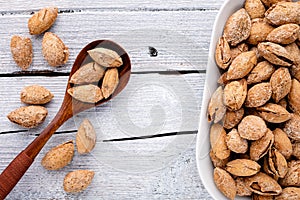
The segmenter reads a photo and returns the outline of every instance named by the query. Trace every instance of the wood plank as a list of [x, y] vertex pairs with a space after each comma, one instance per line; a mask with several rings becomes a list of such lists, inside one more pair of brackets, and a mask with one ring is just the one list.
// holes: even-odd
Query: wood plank
[[112, 1], [98, 0], [100, 1], [87, 0], [83, 3], [79, 1], [65, 0], [63, 1], [59, 0], [55, 0], [50, 2], [46, 1], [38, 0], [33, 3], [29, 1], [23, 0], [19, 0], [17, 1], [4, 1], [0, 2], [0, 12], [10, 13], [11, 12], [22, 12], [35, 11], [40, 9], [44, 7], [53, 6], [57, 6], [61, 10], [83, 10], [90, 9], [97, 10], [95, 9], [106, 10], [143, 10], [151, 10], [155, 11], [159, 10], [186, 9], [184, 10], [207, 9], [216, 9], [220, 7], [225, 0], [213, 0], [209, 1], [201, 0], [177, 1], [169, 0], [162, 1], [158, 0], [118, 0]]
[[[207, 61], [209, 44], [212, 26], [218, 10], [206, 11], [197, 11], [171, 11], [153, 12], [147, 11], [143, 12], [137, 11], [95, 11], [60, 14], [55, 24], [50, 30], [60, 36], [70, 50], [70, 56], [69, 61], [65, 66], [58, 68], [50, 67], [43, 58], [41, 51], [41, 46], [42, 36], [30, 36], [33, 42], [34, 56], [33, 62], [29, 70], [36, 71], [46, 70], [60, 72], [69, 72], [74, 61], [81, 48], [91, 41], [99, 39], [108, 39], [116, 41], [128, 51], [132, 61], [132, 72], [167, 71], [180, 70], [184, 71], [197, 70], [205, 70]], [[26, 14], [24, 15], [8, 15], [0, 16], [0, 27], [6, 27], [0, 30], [0, 35], [2, 42], [0, 48], [0, 74], [7, 74], [20, 71], [14, 62], [8, 49], [12, 35], [19, 34], [28, 36], [27, 21], [30, 16]], [[156, 48], [158, 52], [158, 57], [152, 57], [149, 54], [149, 46]]]
[[[29, 170], [8, 197], [7, 199], [20, 199], [24, 200], [39, 199], [210, 199], [202, 185], [196, 168], [195, 151], [195, 135], [178, 136], [144, 140], [134, 142], [121, 142], [108, 144], [98, 143], [97, 146], [106, 145], [99, 149], [95, 149], [91, 154], [82, 156], [76, 153], [71, 164], [58, 171], [46, 171], [40, 164], [43, 155], [52, 147], [62, 142], [70, 139], [74, 139], [74, 133], [70, 134], [55, 135], [49, 142]], [[77, 194], [67, 194], [63, 191], [62, 182], [65, 174], [76, 169], [89, 169], [95, 171], [95, 176], [91, 185], [84, 192]], [[22, 149], [23, 145], [31, 140], [33, 136], [29, 136], [26, 134], [12, 134], [8, 135], [0, 135], [0, 150], [1, 154], [0, 171], [5, 167], [16, 153]], [[108, 149], [101, 157], [95, 157], [101, 155], [94, 153], [101, 149]], [[126, 155], [116, 164], [115, 160], [122, 156]], [[143, 145], [146, 151], [139, 151]], [[189, 145], [186, 145], [185, 141], [189, 141]], [[140, 166], [140, 171], [135, 167]], [[168, 156], [163, 158], [161, 154]], [[167, 158], [168, 162], [163, 163]], [[119, 154], [121, 150], [124, 154]]]
[[[65, 131], [76, 130], [83, 118], [87, 117], [94, 121], [101, 128], [103, 132], [107, 133], [103, 139], [110, 139], [124, 137], [150, 135], [178, 131], [188, 131], [197, 130], [198, 126], [198, 118], [203, 89], [205, 74], [194, 73], [181, 75], [177, 74], [169, 75], [155, 73], [153, 74], [132, 74], [129, 83], [123, 92], [110, 102], [100, 107], [86, 111], [71, 119], [62, 126], [58, 131]], [[58, 77], [28, 77], [0, 77], [0, 94], [2, 94], [0, 98], [0, 110], [2, 111], [0, 115], [0, 132], [27, 130], [10, 122], [6, 117], [8, 113], [17, 108], [26, 105], [20, 102], [20, 92], [24, 86], [38, 83], [49, 89], [55, 96], [52, 102], [46, 105], [49, 113], [44, 123], [40, 126], [29, 131], [30, 134], [37, 134], [47, 125], [57, 112], [62, 102], [68, 77], [64, 76]]]

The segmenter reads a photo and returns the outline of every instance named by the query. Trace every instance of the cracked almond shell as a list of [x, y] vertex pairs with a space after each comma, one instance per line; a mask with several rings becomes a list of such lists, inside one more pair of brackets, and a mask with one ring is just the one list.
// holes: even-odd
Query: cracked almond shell
[[265, 105], [258, 108], [257, 109], [257, 110], [259, 114], [265, 121], [273, 123], [282, 123], [290, 119], [291, 117], [290, 113], [283, 107], [277, 104], [269, 103]]
[[222, 119], [225, 114], [226, 110], [226, 107], [223, 102], [223, 90], [221, 86], [217, 88], [217, 89], [213, 94], [208, 105], [208, 120], [209, 122], [214, 121], [214, 123], [218, 123]]
[[282, 192], [282, 188], [281, 187], [277, 182], [277, 181], [273, 179], [273, 178], [262, 172], [258, 172], [256, 175], [249, 177], [245, 178], [248, 188], [254, 193], [265, 196], [271, 195], [273, 196], [278, 195]]
[[74, 146], [73, 141], [68, 141], [68, 142], [61, 144], [49, 150], [43, 158], [41, 162], [42, 165], [45, 169], [50, 170], [57, 170], [62, 168], [69, 164], [71, 162], [74, 155]]
[[48, 113], [47, 109], [41, 106], [23, 106], [9, 113], [7, 116], [10, 121], [26, 128], [33, 128], [44, 122], [45, 119]]
[[286, 49], [282, 46], [281, 45], [270, 42], [263, 42], [258, 44], [258, 50], [260, 55], [262, 56], [271, 63], [277, 65], [288, 67], [292, 65], [294, 61], [294, 59]]
[[47, 61], [49, 65], [55, 67], [63, 65], [68, 61], [69, 55], [69, 50], [68, 48], [59, 37], [55, 34], [50, 32], [46, 32], [44, 35], [42, 42], [42, 53], [46, 61]]
[[78, 170], [70, 172], [65, 176], [64, 180], [63, 185], [65, 191], [69, 193], [77, 193], [82, 191], [86, 189], [91, 183], [94, 177], [94, 171], [88, 170]]
[[226, 69], [231, 63], [232, 62], [231, 53], [230, 47], [227, 41], [224, 37], [220, 37], [222, 38], [219, 38], [216, 48], [215, 55], [215, 60], [218, 66], [222, 69]]
[[28, 21], [28, 23], [29, 33], [33, 35], [40, 34], [44, 32], [50, 28], [54, 23], [57, 17], [58, 13], [58, 8], [56, 7], [50, 7], [48, 8], [44, 8], [35, 13]]

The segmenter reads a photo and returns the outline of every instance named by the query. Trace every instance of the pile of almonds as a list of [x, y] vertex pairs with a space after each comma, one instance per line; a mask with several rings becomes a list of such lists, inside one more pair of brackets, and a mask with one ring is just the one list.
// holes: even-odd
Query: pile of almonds
[[[117, 87], [119, 83], [119, 74], [117, 68], [123, 65], [122, 59], [118, 53], [110, 49], [99, 47], [88, 51], [89, 56], [93, 61], [83, 65], [72, 75], [69, 82], [77, 86], [70, 88], [67, 92], [74, 98], [80, 101], [87, 103], [94, 103], [98, 102], [104, 98], [106, 99], [110, 97]], [[102, 84], [101, 88], [97, 86], [101, 81], [102, 79]]]
[[223, 194], [230, 199], [234, 199], [236, 195], [241, 196], [250, 196], [254, 199], [300, 199], [300, 81], [300, 1], [294, 2], [290, 0], [246, 0], [244, 6], [229, 17], [225, 25], [222, 37], [220, 37], [216, 46], [215, 60], [222, 74], [218, 81], [220, 85], [213, 94], [208, 106], [208, 121], [213, 122], [210, 129], [210, 138], [211, 148], [210, 155], [214, 168], [214, 180], [216, 185]]
[[[66, 47], [62, 40], [55, 34], [47, 31], [44, 35], [42, 43], [42, 52], [45, 59], [49, 65], [54, 67], [64, 65], [68, 60], [69, 56], [69, 52], [68, 47]], [[11, 43], [10, 45], [12, 56], [17, 65], [22, 69], [25, 70], [31, 65], [33, 57], [32, 43], [30, 38], [14, 35], [11, 39]], [[50, 7], [48, 8], [44, 8], [34, 14], [28, 21], [28, 27], [30, 35], [36, 35], [44, 33], [47, 30], [53, 25], [58, 15], [58, 9], [55, 7]]]

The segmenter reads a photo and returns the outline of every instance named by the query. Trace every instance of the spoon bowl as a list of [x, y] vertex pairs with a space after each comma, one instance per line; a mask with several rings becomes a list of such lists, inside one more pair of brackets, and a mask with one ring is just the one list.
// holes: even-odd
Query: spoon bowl
[[[110, 100], [120, 93], [124, 89], [128, 82], [130, 77], [131, 69], [131, 64], [129, 56], [123, 48], [114, 42], [109, 40], [97, 40], [90, 43], [83, 48], [78, 55], [74, 63], [70, 73], [63, 102], [58, 112], [54, 118], [50, 123], [33, 142], [26, 147], [23, 151], [19, 153], [11, 163], [3, 171], [0, 176], [0, 200], [4, 199], [10, 192], [26, 172], [33, 162], [35, 158], [49, 139], [58, 128], [71, 117], [83, 111], [102, 104]], [[119, 83], [113, 94], [109, 98], [100, 100], [99, 102], [93, 103], [87, 103], [76, 100], [72, 96], [68, 94], [67, 90], [73, 86], [69, 81], [73, 74], [82, 66], [87, 63], [92, 61], [92, 60], [86, 51], [99, 47], [110, 49], [116, 52], [122, 57], [123, 65], [117, 68], [119, 73]]]

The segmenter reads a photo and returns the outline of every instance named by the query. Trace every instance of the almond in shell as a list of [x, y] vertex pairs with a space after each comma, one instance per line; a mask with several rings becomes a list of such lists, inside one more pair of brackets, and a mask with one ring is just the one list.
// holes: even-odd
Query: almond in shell
[[222, 169], [218, 167], [217, 166], [214, 170], [214, 176], [213, 174], [214, 180], [214, 181], [219, 190], [228, 198], [232, 200], [234, 200], [236, 195], [236, 184], [234, 180], [229, 173]]
[[245, 182], [245, 178], [243, 177], [238, 177], [234, 180], [236, 181], [237, 193], [238, 196], [251, 196], [252, 192], [247, 186]]
[[272, 5], [277, 3], [280, 2], [290, 2], [293, 0], [261, 0], [264, 4], [264, 5], [268, 7], [272, 6]]
[[299, 200], [300, 198], [300, 188], [296, 187], [287, 187], [283, 189], [281, 194], [275, 197], [275, 200]]
[[288, 167], [287, 162], [285, 158], [277, 149], [273, 148], [272, 147], [269, 151], [268, 156], [266, 159], [268, 167], [274, 176], [275, 179], [282, 178], [284, 178], [288, 170]]
[[252, 160], [248, 159], [236, 159], [231, 161], [226, 164], [226, 171], [236, 176], [245, 177], [254, 175], [260, 171], [261, 166], [256, 162]]
[[231, 47], [231, 59], [233, 60], [239, 55], [244, 52], [247, 52], [249, 50], [249, 46], [245, 43], [241, 43], [236, 46], [234, 47]]
[[255, 175], [250, 177], [246, 177], [245, 181], [249, 189], [254, 193], [265, 196], [274, 195], [278, 195], [282, 192], [282, 188], [281, 187], [277, 182], [276, 180], [264, 173], [260, 172]]
[[241, 109], [242, 106], [246, 98], [247, 92], [247, 84], [245, 79], [242, 79], [238, 81], [233, 81], [226, 85], [224, 89], [224, 98], [223, 96], [224, 103], [230, 110], [235, 111]]
[[300, 160], [300, 142], [296, 142], [292, 144], [292, 154], [296, 159]]
[[44, 8], [35, 13], [28, 21], [28, 23], [29, 33], [33, 35], [40, 34], [44, 32], [50, 28], [54, 23], [57, 17], [58, 13], [58, 8], [56, 7], [50, 7], [48, 8]]
[[30, 66], [32, 62], [33, 52], [32, 47], [32, 43], [30, 38], [23, 37], [15, 35], [11, 38], [11, 40], [10, 47], [12, 55], [13, 58], [16, 63], [21, 69], [25, 70]]
[[300, 141], [300, 116], [297, 114], [291, 114], [291, 119], [286, 122], [284, 126], [284, 130], [287, 134], [288, 136], [291, 140]]
[[238, 129], [233, 129], [227, 134], [226, 139], [227, 148], [236, 153], [246, 153], [248, 149], [248, 143], [246, 139], [241, 138], [237, 130]]
[[300, 28], [298, 24], [286, 24], [279, 26], [269, 33], [266, 39], [268, 41], [280, 44], [289, 44], [294, 42], [298, 39], [300, 32]]
[[288, 163], [288, 169], [287, 173], [284, 178], [279, 181], [280, 184], [285, 187], [292, 186], [294, 186], [299, 187], [300, 185], [300, 160], [293, 160]]
[[260, 55], [262, 56], [271, 63], [277, 65], [289, 67], [290, 66], [293, 64], [294, 60], [293, 56], [291, 56], [289, 52], [282, 46], [278, 44], [270, 42], [263, 42], [258, 44], [258, 50]]
[[247, 83], [250, 84], [260, 83], [260, 82], [268, 80], [274, 72], [275, 71], [275, 67], [270, 63], [267, 61], [261, 61], [263, 62], [259, 62], [252, 70], [249, 74], [247, 78]]
[[231, 129], [238, 125], [239, 121], [240, 122], [244, 115], [244, 109], [242, 108], [240, 109], [235, 111], [231, 111], [227, 110], [224, 117], [222, 123], [223, 121], [223, 127], [227, 129]]
[[286, 121], [290, 119], [291, 117], [290, 113], [283, 107], [277, 104], [269, 103], [261, 107], [257, 108], [257, 110], [259, 114], [265, 121], [273, 123], [281, 123]]
[[290, 74], [288, 69], [283, 67], [279, 68], [271, 75], [270, 82], [272, 89], [272, 96], [273, 100], [277, 103], [287, 95], [290, 91], [292, 84], [292, 82]]
[[63, 65], [68, 61], [69, 55], [69, 50], [68, 48], [59, 37], [55, 34], [50, 32], [46, 32], [44, 35], [42, 43], [42, 52], [45, 59], [48, 63], [51, 66], [55, 67]]
[[68, 142], [61, 144], [49, 150], [43, 158], [41, 162], [42, 165], [45, 169], [50, 170], [56, 170], [60, 169], [64, 167], [70, 163], [74, 155], [74, 146], [73, 141], [68, 141]]
[[42, 86], [38, 85], [30, 85], [32, 86], [28, 86], [24, 87], [20, 94], [20, 98], [23, 103], [39, 105], [40, 104], [45, 104], [51, 101], [54, 96], [49, 90]]
[[262, 0], [246, 0], [244, 6], [248, 14], [250, 15], [251, 19], [257, 18], [261, 18], [264, 17], [264, 14], [266, 10], [262, 2], [260, 1]]
[[291, 23], [300, 24], [300, 11], [299, 13], [300, 7], [300, 3], [298, 2], [280, 2], [276, 4], [275, 4], [266, 11], [265, 16], [269, 23], [279, 26], [280, 25]]
[[211, 126], [210, 133], [210, 142], [213, 153], [217, 156], [216, 157], [222, 160], [226, 159], [227, 158], [230, 156], [230, 151], [227, 146], [226, 141], [226, 132], [220, 124], [214, 124]]
[[300, 82], [296, 79], [292, 79], [291, 89], [288, 95], [289, 106], [291, 110], [295, 113], [300, 114]]
[[238, 126], [238, 131], [241, 137], [248, 140], [257, 140], [263, 137], [268, 130], [265, 122], [263, 119], [257, 116], [253, 115], [249, 115], [245, 117], [244, 117]]
[[224, 168], [229, 161], [230, 159], [230, 157], [229, 157], [225, 159], [219, 159], [215, 154], [213, 151], [214, 150], [210, 150], [210, 154], [209, 154], [214, 167], [217, 167]]
[[215, 57], [215, 59], [217, 64], [221, 69], [225, 69], [230, 65], [232, 60], [231, 56], [231, 52], [230, 47], [227, 41], [224, 37], [223, 37], [219, 38], [216, 48]]
[[252, 45], [256, 45], [261, 42], [265, 41], [269, 33], [273, 30], [274, 30], [274, 27], [273, 27], [269, 24], [264, 19], [260, 18], [254, 18], [256, 19], [252, 19], [251, 23], [252, 23], [250, 31], [250, 34], [248, 38], [247, 39], [247, 43], [251, 44]]
[[282, 129], [278, 128], [277, 127], [274, 131], [273, 129], [274, 139], [274, 147], [287, 159], [289, 159], [291, 156], [293, 151], [293, 147], [291, 142], [287, 135]]
[[26, 128], [33, 128], [37, 126], [42, 123], [45, 119], [48, 113], [47, 109], [41, 106], [23, 106], [25, 107], [21, 107], [9, 113], [8, 116], [7, 116], [10, 121]]
[[247, 96], [245, 102], [245, 106], [248, 107], [258, 107], [263, 105], [268, 102], [272, 95], [272, 91], [271, 84], [267, 82], [263, 83], [260, 83], [255, 85], [248, 90]]
[[119, 76], [117, 68], [108, 68], [106, 72], [105, 73], [103, 80], [101, 89], [103, 94], [103, 97], [106, 99], [110, 97], [113, 93], [117, 87], [119, 83]]
[[250, 146], [250, 158], [255, 161], [257, 161], [263, 157], [263, 156], [267, 154], [269, 150], [272, 146], [274, 142], [274, 136], [271, 130], [268, 129], [268, 130], [264, 136], [258, 140], [252, 142]]
[[97, 86], [90, 84], [88, 85], [82, 85], [70, 88], [67, 91], [72, 97], [80, 101], [87, 103], [95, 103], [103, 99], [103, 96], [100, 88]]
[[209, 122], [214, 121], [214, 123], [218, 123], [223, 117], [226, 111], [226, 107], [223, 103], [223, 90], [221, 86], [217, 88], [217, 89], [213, 94], [210, 100], [208, 107], [208, 120]]
[[97, 82], [104, 76], [105, 72], [105, 68], [94, 62], [89, 62], [91, 63], [88, 63], [79, 68], [72, 76], [69, 82], [75, 84], [81, 84]]
[[118, 53], [110, 49], [104, 48], [97, 48], [87, 51], [91, 58], [100, 65], [106, 67], [120, 67], [123, 63], [122, 59]]
[[96, 142], [96, 132], [93, 126], [89, 120], [85, 118], [78, 129], [76, 136], [76, 140], [77, 150], [79, 154], [83, 154], [91, 152], [95, 146]]
[[257, 59], [256, 54], [254, 51], [247, 51], [249, 52], [244, 52], [237, 56], [232, 62], [232, 63], [229, 68], [227, 74], [227, 79], [230, 80], [240, 79], [244, 77], [249, 74], [249, 73], [257, 63]]
[[229, 43], [230, 45], [235, 46], [241, 42], [245, 40], [249, 37], [250, 33], [251, 25], [251, 19], [249, 15], [245, 9], [243, 8], [239, 10], [238, 10], [227, 19], [224, 30], [224, 35], [223, 35]]
[[86, 189], [91, 183], [94, 177], [94, 171], [88, 170], [78, 170], [70, 172], [65, 176], [64, 180], [63, 185], [65, 191], [69, 193], [77, 193], [82, 191]]

